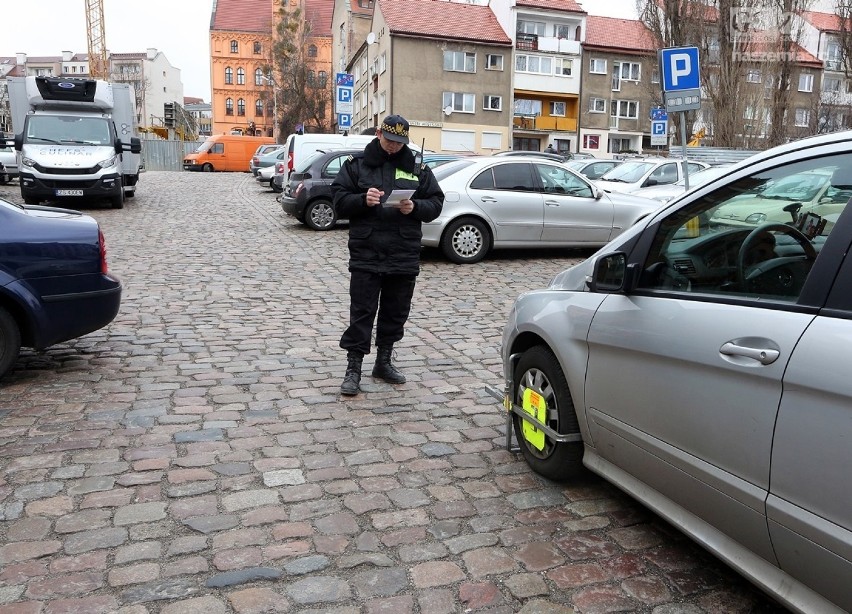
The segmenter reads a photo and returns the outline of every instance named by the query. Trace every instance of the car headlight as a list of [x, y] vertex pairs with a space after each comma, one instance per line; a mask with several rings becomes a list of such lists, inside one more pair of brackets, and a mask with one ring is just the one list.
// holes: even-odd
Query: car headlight
[[751, 223], [756, 224], [762, 223], [767, 220], [767, 215], [763, 213], [753, 213], [746, 217], [744, 221], [747, 223]]
[[118, 156], [116, 155], [111, 156], [111, 157], [99, 162], [98, 164], [102, 169], [106, 169], [115, 166], [118, 158]]
[[23, 157], [21, 162], [22, 166], [29, 168], [33, 168], [36, 164], [37, 163], [33, 160], [27, 157]]

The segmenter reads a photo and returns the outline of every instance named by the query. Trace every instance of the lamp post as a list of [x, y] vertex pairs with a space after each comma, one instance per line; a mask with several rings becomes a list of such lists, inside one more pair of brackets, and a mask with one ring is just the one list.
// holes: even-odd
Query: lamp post
[[277, 95], [278, 87], [274, 79], [270, 76], [260, 75], [260, 79], [267, 81], [272, 88], [273, 94], [273, 137], [277, 144], [279, 129], [278, 122], [277, 99]]

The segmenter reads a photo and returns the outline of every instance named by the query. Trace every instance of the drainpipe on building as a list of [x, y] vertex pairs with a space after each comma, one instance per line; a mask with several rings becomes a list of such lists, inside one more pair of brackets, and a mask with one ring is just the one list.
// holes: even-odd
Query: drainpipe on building
[[580, 61], [580, 84], [578, 90], [578, 99], [577, 122], [576, 128], [577, 140], [575, 152], [579, 153], [581, 138], [581, 122], [583, 103], [582, 97], [584, 77], [584, 64], [583, 59], [584, 55], [584, 51], [581, 44]]

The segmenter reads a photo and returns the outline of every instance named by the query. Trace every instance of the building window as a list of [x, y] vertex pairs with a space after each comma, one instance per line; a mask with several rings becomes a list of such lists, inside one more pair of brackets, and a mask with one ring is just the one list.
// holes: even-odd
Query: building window
[[572, 39], [574, 36], [574, 27], [567, 25], [554, 25], [553, 29], [554, 33], [554, 37], [561, 39]]
[[449, 92], [444, 92], [442, 108], [450, 107], [453, 112], [474, 113], [475, 111], [475, 95], [471, 93]]
[[517, 116], [532, 117], [540, 116], [542, 111], [542, 104], [541, 100], [516, 98], [514, 102], [513, 114]]
[[841, 81], [839, 78], [829, 77], [825, 77], [822, 82], [822, 90], [825, 92], [839, 92], [841, 89]]
[[233, 69], [230, 67], [226, 67], [224, 77], [225, 75], [225, 84], [233, 84]]
[[595, 74], [607, 74], [607, 61], [603, 59], [595, 59], [590, 59], [589, 72]]
[[237, 84], [240, 85], [244, 85], [245, 83], [245, 70], [241, 67], [239, 68], [238, 68], [236, 73], [237, 75]]
[[618, 100], [613, 100], [611, 104], [611, 115], [616, 117], [628, 119], [638, 119], [638, 109], [639, 105], [638, 101]]
[[795, 126], [800, 127], [809, 127], [810, 123], [810, 109], [798, 108], [795, 111]]
[[383, 53], [379, 56], [378, 63], [378, 69], [380, 74], [383, 74], [386, 70], [386, 66], [387, 64], [386, 59], [386, 55], [387, 54]]
[[522, 55], [518, 54], [516, 58], [515, 68], [517, 72], [551, 75], [553, 72], [553, 58], [544, 56]]
[[316, 79], [315, 72], [312, 70], [308, 70], [307, 73], [306, 77], [307, 85], [311, 87], [315, 87]]
[[233, 99], [229, 98], [227, 98], [225, 102], [225, 114], [228, 115], [233, 115], [234, 113], [234, 106]]
[[484, 95], [483, 98], [483, 110], [502, 111], [502, 96]]
[[804, 72], [802, 72], [799, 77], [798, 91], [805, 92], [811, 92], [813, 88], [813, 74]]
[[619, 71], [620, 80], [639, 81], [641, 73], [639, 63], [626, 62], [614, 63], [615, 68]]
[[253, 53], [256, 54], [261, 54], [262, 52], [262, 43], [259, 41], [254, 41], [253, 44]]
[[257, 68], [254, 72], [254, 84], [258, 86], [263, 85], [266, 83], [263, 78], [264, 76], [261, 69]]
[[378, 111], [381, 113], [385, 112], [386, 108], [386, 94], [387, 93], [383, 92], [379, 95], [379, 107]]
[[361, 8], [365, 8], [372, 9], [374, 6], [374, 0], [358, 0], [358, 6]]
[[233, 53], [238, 53], [239, 51], [239, 46], [238, 41], [234, 40], [230, 40], [230, 52]]
[[264, 113], [264, 105], [262, 100], [258, 99], [255, 104], [255, 115], [258, 117], [263, 117]]
[[551, 101], [549, 107], [550, 105], [550, 115], [564, 117], [566, 113], [566, 103], [563, 101], [559, 102]]
[[555, 74], [558, 76], [571, 76], [572, 72], [572, 65], [573, 63], [571, 59], [555, 58]]
[[493, 54], [486, 54], [486, 63], [485, 70], [494, 70], [503, 71], [503, 55]]
[[747, 105], [744, 110], [743, 118], [747, 120], [754, 120], [756, 117], [756, 111], [754, 107], [750, 105]]
[[245, 116], [245, 100], [241, 98], [237, 100], [237, 115], [240, 116]]
[[517, 33], [532, 34], [540, 36], [545, 36], [545, 22], [537, 22], [518, 20], [517, 25]]
[[312, 58], [313, 58], [317, 57], [318, 52], [317, 47], [316, 45], [311, 44], [308, 48], [308, 56]]
[[660, 83], [660, 76], [659, 69], [655, 67], [652, 71], [651, 76], [651, 83], [658, 84]]
[[476, 57], [475, 53], [459, 51], [444, 51], [443, 56], [443, 69], [446, 71], [454, 71], [476, 73]]
[[583, 148], [595, 150], [599, 149], [600, 143], [600, 139], [599, 135], [584, 135], [583, 140]]
[[318, 71], [318, 80], [317, 87], [321, 89], [326, 87], [327, 83], [327, 71]]
[[606, 113], [606, 99], [594, 97], [590, 97], [589, 112], [592, 113]]
[[746, 81], [750, 83], [760, 83], [762, 79], [761, 78], [761, 71], [758, 69], [749, 69], [746, 76]]

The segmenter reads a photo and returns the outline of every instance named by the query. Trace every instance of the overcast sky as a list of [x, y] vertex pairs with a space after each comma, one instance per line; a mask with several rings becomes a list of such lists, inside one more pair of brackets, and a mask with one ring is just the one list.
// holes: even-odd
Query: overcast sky
[[[213, 0], [104, 0], [104, 27], [107, 50], [114, 53], [143, 52], [151, 46], [164, 53], [172, 66], [181, 70], [185, 96], [199, 97], [210, 102], [209, 26]], [[36, 0], [33, 4], [19, 0], [3, 0], [3, 31], [0, 35], [0, 57], [14, 57], [19, 51], [32, 56], [59, 56], [63, 50], [87, 54], [86, 17], [85, 0]], [[579, 0], [589, 14], [617, 17], [635, 17], [635, 0]]]

